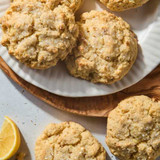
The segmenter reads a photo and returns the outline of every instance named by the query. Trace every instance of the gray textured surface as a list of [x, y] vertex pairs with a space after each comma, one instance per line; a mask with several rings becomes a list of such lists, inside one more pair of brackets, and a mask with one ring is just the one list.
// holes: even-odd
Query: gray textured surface
[[[0, 125], [2, 124], [5, 115], [9, 116], [12, 120], [13, 119], [18, 126], [22, 134], [22, 144], [20, 150], [27, 153], [27, 156], [25, 160], [34, 160], [34, 146], [37, 136], [39, 136], [43, 130], [46, 125], [53, 122], [58, 123], [64, 121], [74, 121], [79, 123], [92, 132], [93, 135], [102, 143], [104, 147], [108, 150], [105, 142], [106, 122], [106, 118], [92, 118], [80, 116], [75, 115], [60, 111], [51, 107], [33, 96], [27, 92], [25, 91], [11, 80], [0, 70]], [[116, 158], [112, 158], [113, 160]]]

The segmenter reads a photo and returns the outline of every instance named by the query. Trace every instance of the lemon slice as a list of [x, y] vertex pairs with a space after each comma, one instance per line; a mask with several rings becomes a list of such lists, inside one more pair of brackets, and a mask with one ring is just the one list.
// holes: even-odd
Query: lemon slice
[[0, 132], [0, 160], [6, 160], [10, 158], [18, 151], [20, 144], [20, 134], [18, 129], [16, 125], [9, 117], [5, 116], [5, 119], [3, 123], [2, 128]]

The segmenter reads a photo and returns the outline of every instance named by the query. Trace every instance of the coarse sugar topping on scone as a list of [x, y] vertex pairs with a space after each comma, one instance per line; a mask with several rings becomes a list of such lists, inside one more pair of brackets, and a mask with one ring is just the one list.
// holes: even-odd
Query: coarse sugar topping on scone
[[33, 1], [31, 2], [35, 1], [44, 3], [48, 3], [51, 7], [55, 7], [59, 5], [65, 5], [70, 8], [73, 12], [77, 11], [79, 9], [83, 2], [83, 0], [13, 0], [13, 2], [22, 1], [20, 2], [25, 1]]
[[126, 99], [122, 101], [118, 104], [117, 108], [110, 112], [108, 119], [107, 132], [107, 134], [106, 141], [112, 153], [116, 156], [121, 160], [155, 160], [159, 155], [160, 157], [160, 102], [156, 102], [156, 101], [146, 96], [135, 96]]
[[100, 2], [101, 2], [105, 5], [107, 5], [105, 6], [111, 10], [116, 11], [122, 11], [130, 9], [139, 7], [143, 5], [144, 4], [150, 0], [100, 0]]
[[106, 153], [104, 149], [100, 143], [92, 136], [92, 134], [79, 124], [72, 122], [63, 122], [65, 123], [55, 124], [49, 124], [43, 133], [38, 139], [36, 143], [35, 150], [35, 159], [38, 160], [67, 160], [106, 160]]
[[76, 11], [79, 9], [83, 2], [83, 0], [59, 0], [59, 3], [57, 4], [61, 5], [65, 5], [69, 7], [69, 8], [75, 12]]
[[12, 55], [16, 57], [19, 61], [33, 68], [40, 69], [45, 69], [56, 65], [59, 60], [64, 60], [69, 53], [70, 53], [72, 49], [75, 45], [79, 30], [77, 25], [75, 22], [75, 18], [73, 12], [66, 6], [51, 7], [48, 3], [42, 3], [35, 0], [30, 0], [28, 1], [22, 1], [24, 2], [19, 1], [12, 3], [9, 9], [8, 9], [1, 22], [2, 24], [3, 35], [2, 40], [2, 44], [8, 48], [8, 52]]
[[67, 67], [69, 71], [73, 76], [82, 78], [96, 83], [98, 82], [108, 84], [113, 83], [123, 78], [128, 72], [132, 66], [136, 59], [137, 55], [137, 40], [135, 34], [131, 30], [129, 24], [125, 22], [122, 18], [116, 16], [106, 11], [93, 11], [82, 14], [79, 24], [80, 33], [78, 39], [78, 46], [74, 49], [73, 54], [68, 56], [66, 62]]

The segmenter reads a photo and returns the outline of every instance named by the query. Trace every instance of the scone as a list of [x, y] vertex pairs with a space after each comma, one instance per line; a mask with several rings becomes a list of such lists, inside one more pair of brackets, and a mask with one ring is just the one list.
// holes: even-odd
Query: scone
[[112, 153], [116, 156], [121, 160], [154, 160], [157, 158], [156, 157], [160, 156], [160, 102], [156, 102], [156, 101], [148, 97], [144, 96], [135, 96], [124, 100], [118, 104], [117, 108], [110, 112], [108, 119], [107, 132], [107, 134], [106, 141]]
[[[46, 3], [50, 2], [51, 5], [55, 7], [56, 6], [61, 5], [65, 5], [69, 7], [73, 12], [76, 12], [80, 7], [83, 2], [83, 0], [35, 0], [37, 1], [41, 2]], [[13, 2], [20, 1], [27, 1], [29, 0], [13, 0]], [[30, 1], [34, 1], [34, 0], [30, 0]]]
[[139, 7], [148, 2], [150, 0], [100, 0], [100, 2], [101, 2], [109, 9], [113, 11], [122, 11], [130, 9]]
[[135, 34], [131, 30], [129, 25], [123, 19], [112, 14], [106, 11], [93, 11], [82, 14], [79, 24], [80, 33], [78, 39], [78, 44], [71, 55], [67, 56], [66, 65], [71, 75], [85, 79], [95, 83], [99, 83], [110, 84], [115, 82], [123, 78], [128, 72], [132, 66], [136, 59], [137, 55], [137, 40]]
[[83, 0], [59, 0], [59, 4], [61, 5], [65, 5], [69, 7], [69, 8], [73, 10], [73, 12], [76, 12], [80, 7], [83, 2]]
[[50, 2], [46, 3], [39, 2], [35, 0], [28, 0], [26, 1], [19, 1], [12, 3], [10, 7], [5, 14], [1, 21], [3, 33], [2, 41], [2, 45], [6, 46], [9, 53], [17, 58], [21, 62], [32, 68], [37, 69], [46, 69], [57, 64], [59, 60], [64, 60], [71, 51], [74, 46], [75, 46], [79, 31], [78, 26], [75, 22], [75, 18], [73, 13], [67, 6], [63, 6], [59, 5], [58, 7], [54, 7], [50, 5]]
[[51, 124], [47, 126], [47, 127], [43, 133], [38, 139], [36, 143], [35, 150], [35, 159], [38, 160], [106, 160], [106, 153], [104, 149], [100, 143], [92, 136], [92, 134], [79, 124], [72, 122], [63, 122], [65, 123], [55, 124]]

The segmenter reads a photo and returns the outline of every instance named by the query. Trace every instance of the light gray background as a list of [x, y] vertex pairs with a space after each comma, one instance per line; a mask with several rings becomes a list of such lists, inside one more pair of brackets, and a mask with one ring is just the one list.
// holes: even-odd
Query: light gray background
[[[108, 149], [105, 143], [106, 123], [106, 118], [92, 118], [80, 116], [75, 115], [61, 111], [58, 110], [50, 106], [36, 98], [20, 87], [11, 80], [0, 70], [0, 125], [2, 125], [4, 118], [6, 115], [10, 117], [18, 126], [21, 132], [22, 136], [22, 144], [20, 148], [20, 150], [27, 153], [27, 156], [25, 160], [34, 160], [34, 147], [37, 136], [39, 136], [44, 129], [46, 125], [53, 122], [53, 123], [57, 123], [65, 121], [74, 121], [79, 123], [92, 132], [95, 137], [100, 141], [107, 151]], [[112, 158], [113, 160], [116, 158]]]

